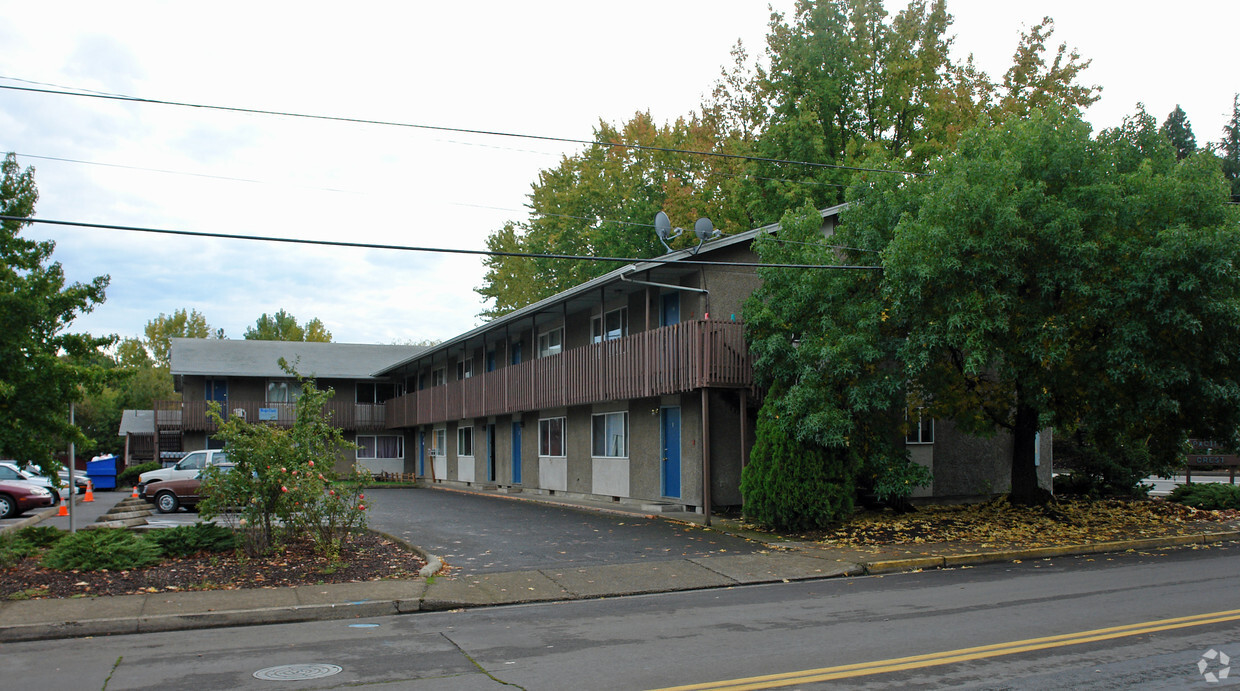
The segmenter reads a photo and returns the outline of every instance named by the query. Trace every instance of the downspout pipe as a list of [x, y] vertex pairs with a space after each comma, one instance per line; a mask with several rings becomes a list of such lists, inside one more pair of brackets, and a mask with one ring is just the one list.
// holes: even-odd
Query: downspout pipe
[[668, 289], [706, 294], [710, 294], [707, 289], [682, 286], [641, 280], [628, 278], [628, 274], [623, 274], [618, 278], [622, 281], [634, 284], [657, 287]]

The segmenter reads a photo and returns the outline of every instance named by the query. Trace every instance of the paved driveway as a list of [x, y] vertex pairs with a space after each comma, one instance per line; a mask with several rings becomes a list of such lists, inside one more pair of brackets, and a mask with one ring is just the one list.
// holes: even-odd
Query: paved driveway
[[710, 530], [637, 515], [625, 516], [518, 500], [431, 489], [374, 489], [366, 491], [370, 527], [399, 537], [445, 559], [448, 564], [470, 574], [551, 567], [604, 565], [678, 559], [716, 554], [746, 554], [765, 548], [761, 545]]

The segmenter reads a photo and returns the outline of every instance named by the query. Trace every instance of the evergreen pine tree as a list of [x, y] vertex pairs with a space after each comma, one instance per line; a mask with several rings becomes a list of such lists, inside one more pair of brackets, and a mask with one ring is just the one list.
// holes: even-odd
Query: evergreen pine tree
[[1176, 108], [1170, 113], [1159, 130], [1169, 140], [1176, 149], [1177, 159], [1181, 160], [1197, 150], [1195, 138], [1185, 112], [1178, 103]]
[[1240, 94], [1236, 94], [1233, 99], [1233, 114], [1228, 124], [1224, 126], [1224, 136], [1221, 143], [1224, 175], [1231, 186], [1232, 201], [1240, 203]]

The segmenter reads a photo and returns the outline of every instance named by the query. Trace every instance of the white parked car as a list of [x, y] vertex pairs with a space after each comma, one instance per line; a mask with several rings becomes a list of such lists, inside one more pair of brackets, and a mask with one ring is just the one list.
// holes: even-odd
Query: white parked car
[[221, 450], [201, 450], [188, 453], [174, 466], [146, 472], [139, 475], [138, 492], [139, 496], [143, 496], [147, 485], [154, 483], [176, 479], [195, 478], [199, 472], [207, 467], [226, 462], [227, 458], [225, 451]]

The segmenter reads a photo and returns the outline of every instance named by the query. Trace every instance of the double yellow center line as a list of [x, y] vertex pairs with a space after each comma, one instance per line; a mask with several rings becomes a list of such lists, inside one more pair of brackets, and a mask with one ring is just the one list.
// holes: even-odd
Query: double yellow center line
[[1107, 640], [1171, 630], [1240, 620], [1240, 610], [1224, 611], [1085, 631], [899, 658], [721, 681], [669, 687], [656, 691], [695, 691], [718, 690], [737, 691], [773, 688], [909, 670]]

